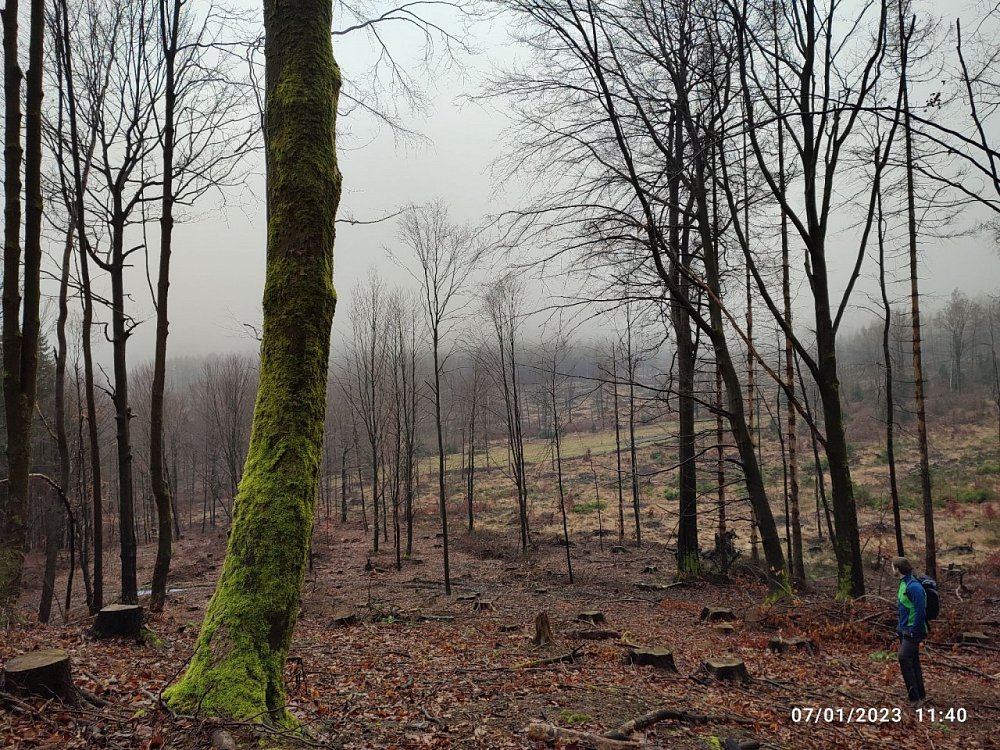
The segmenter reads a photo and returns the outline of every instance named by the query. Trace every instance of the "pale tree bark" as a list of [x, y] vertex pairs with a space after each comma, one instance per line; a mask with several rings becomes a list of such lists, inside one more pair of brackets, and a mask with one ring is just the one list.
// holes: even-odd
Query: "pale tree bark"
[[283, 670], [297, 616], [312, 529], [323, 436], [330, 336], [335, 304], [332, 275], [335, 220], [342, 184], [335, 151], [336, 107], [341, 75], [333, 57], [331, 42], [332, 5], [327, 0], [264, 1], [266, 76], [266, 135], [268, 234], [267, 270], [264, 295], [260, 378], [251, 439], [221, 577], [210, 601], [190, 665], [182, 680], [164, 693], [174, 709], [286, 724], [293, 722], [285, 707]]

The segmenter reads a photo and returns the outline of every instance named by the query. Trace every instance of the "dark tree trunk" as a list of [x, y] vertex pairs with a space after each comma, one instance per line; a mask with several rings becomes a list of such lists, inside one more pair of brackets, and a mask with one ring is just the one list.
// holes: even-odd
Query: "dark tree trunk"
[[154, 612], [162, 611], [165, 601], [168, 575], [172, 554], [171, 516], [172, 512], [171, 492], [165, 476], [164, 455], [164, 400], [167, 342], [169, 325], [168, 300], [172, 235], [174, 223], [174, 188], [175, 109], [177, 93], [176, 62], [181, 5], [180, 0], [161, 0], [158, 4], [161, 43], [165, 62], [164, 115], [162, 139], [163, 177], [161, 200], [160, 245], [156, 303], [156, 326], [154, 352], [154, 365], [150, 406], [150, 479], [157, 512], [157, 552], [153, 571], [149, 609]]

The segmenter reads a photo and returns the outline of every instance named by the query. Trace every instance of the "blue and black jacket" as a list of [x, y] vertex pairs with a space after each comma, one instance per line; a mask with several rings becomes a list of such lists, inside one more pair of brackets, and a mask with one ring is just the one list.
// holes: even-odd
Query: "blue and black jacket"
[[902, 637], [918, 640], [922, 640], [926, 635], [928, 630], [926, 615], [926, 594], [922, 584], [912, 575], [906, 575], [900, 580], [897, 593], [898, 611], [897, 633]]

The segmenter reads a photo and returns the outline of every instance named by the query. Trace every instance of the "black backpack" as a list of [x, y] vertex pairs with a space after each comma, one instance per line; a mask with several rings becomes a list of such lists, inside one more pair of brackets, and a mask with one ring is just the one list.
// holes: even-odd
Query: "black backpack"
[[926, 617], [927, 621], [932, 621], [938, 617], [940, 610], [940, 600], [937, 582], [929, 576], [924, 575], [916, 578], [922, 586], [925, 592], [926, 604]]

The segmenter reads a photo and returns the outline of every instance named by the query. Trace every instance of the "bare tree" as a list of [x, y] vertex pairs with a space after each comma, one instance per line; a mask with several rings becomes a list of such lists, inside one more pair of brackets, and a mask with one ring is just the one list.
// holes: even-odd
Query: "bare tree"
[[503, 395], [504, 411], [503, 415], [507, 430], [509, 465], [516, 489], [521, 550], [526, 551], [530, 543], [530, 534], [528, 514], [528, 490], [521, 411], [520, 378], [518, 361], [524, 289], [514, 276], [506, 274], [493, 281], [486, 289], [483, 295], [483, 303], [492, 325], [497, 345], [495, 367], [490, 369]]
[[421, 285], [425, 318], [430, 333], [434, 371], [432, 387], [438, 448], [438, 487], [444, 566], [445, 593], [451, 595], [445, 464], [444, 430], [442, 418], [442, 377], [447, 358], [441, 351], [442, 339], [447, 335], [462, 304], [460, 296], [482, 253], [470, 230], [450, 223], [446, 206], [439, 199], [425, 207], [411, 207], [401, 218], [399, 233], [400, 239], [416, 257], [418, 268], [414, 275]]

